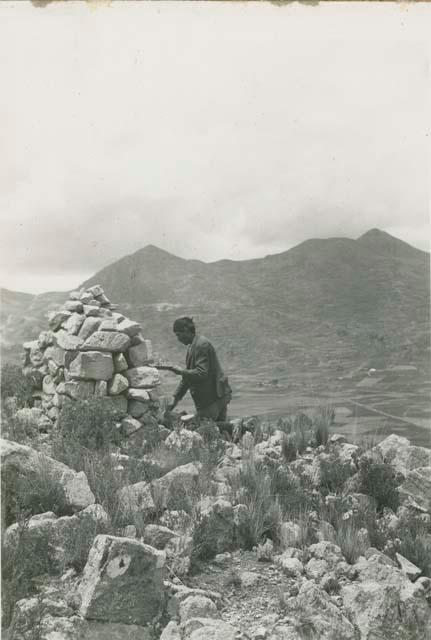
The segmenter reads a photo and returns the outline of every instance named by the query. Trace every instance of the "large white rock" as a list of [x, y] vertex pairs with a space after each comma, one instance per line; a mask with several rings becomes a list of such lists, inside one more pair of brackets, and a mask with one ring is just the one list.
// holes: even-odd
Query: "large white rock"
[[85, 340], [97, 330], [101, 322], [101, 318], [89, 316], [84, 318], [84, 320], [78, 334], [78, 337], [85, 341]]
[[[144, 366], [133, 368], [125, 372], [125, 374], [130, 383], [130, 387], [137, 388], [151, 388], [160, 384], [161, 381], [159, 372], [156, 368], [152, 367]], [[128, 397], [133, 397], [133, 399], [138, 399], [131, 396]]]
[[201, 465], [200, 463], [190, 463], [177, 467], [168, 473], [152, 482], [153, 492], [157, 497], [158, 503], [162, 509], [175, 509], [175, 499], [178, 494], [192, 496], [196, 491]]
[[164, 553], [136, 540], [103, 535], [99, 535], [95, 539], [88, 558], [79, 587], [81, 602], [80, 613], [85, 618], [119, 623], [145, 625], [158, 620], [164, 608], [164, 588], [163, 584], [165, 557]]
[[75, 359], [70, 363], [69, 370], [71, 376], [77, 378], [97, 380], [109, 380], [112, 376], [114, 372], [112, 357], [110, 353], [102, 353], [98, 351], [88, 351], [84, 352], [78, 353]]
[[125, 334], [118, 331], [96, 331], [88, 337], [82, 347], [81, 347], [83, 351], [91, 351], [95, 350], [105, 352], [122, 352], [126, 350], [130, 343], [130, 338]]
[[184, 452], [189, 452], [203, 448], [204, 444], [203, 438], [198, 433], [185, 429], [172, 431], [165, 441], [166, 448]]
[[150, 340], [144, 340], [144, 342], [135, 346], [132, 346], [128, 349], [127, 354], [131, 367], [136, 367], [146, 365], [151, 361], [153, 356], [152, 351], [152, 345]]
[[[306, 580], [302, 583], [297, 598], [291, 598], [288, 607], [289, 617], [292, 616], [295, 622], [294, 627], [286, 628], [284, 632], [279, 634], [276, 629], [270, 640], [294, 639], [298, 640], [305, 636], [295, 633], [295, 628], [301, 628], [306, 621], [309, 636], [321, 640], [356, 640], [355, 628], [340, 609], [332, 602], [330, 597], [323, 589], [312, 582]], [[289, 634], [290, 629], [293, 635]]]
[[126, 390], [129, 386], [129, 382], [128, 382], [127, 378], [119, 373], [115, 373], [108, 386], [109, 394], [112, 395], [117, 395], [121, 393]]
[[81, 348], [83, 344], [83, 340], [79, 337], [68, 333], [65, 330], [61, 329], [54, 334], [57, 345], [61, 348], [67, 351], [75, 351]]
[[1, 475], [7, 489], [7, 493], [4, 497], [5, 501], [14, 500], [14, 492], [17, 488], [16, 481], [17, 476], [26, 476], [32, 481], [34, 492], [39, 486], [41, 491], [46, 491], [46, 483], [48, 479], [61, 492], [64, 506], [74, 512], [85, 508], [96, 501], [90, 489], [84, 472], [76, 472], [65, 465], [36, 451], [30, 447], [8, 440], [0, 439], [1, 457]]
[[141, 402], [149, 402], [151, 399], [149, 392], [145, 389], [130, 388], [130, 386], [127, 392], [127, 395], [129, 399], [134, 400]]
[[136, 335], [141, 331], [141, 327], [138, 323], [131, 320], [127, 318], [123, 318], [118, 324], [118, 330], [126, 334], [130, 337], [134, 337]]
[[399, 492], [402, 497], [411, 497], [419, 506], [428, 511], [431, 512], [431, 464], [430, 466], [424, 467], [416, 468], [408, 472], [404, 481], [399, 488]]
[[350, 618], [361, 631], [361, 640], [373, 640], [377, 638], [396, 640], [429, 640], [428, 634], [431, 622], [431, 612], [427, 604], [423, 590], [411, 582], [401, 571], [387, 563], [381, 556], [376, 554], [360, 565], [359, 581], [343, 587], [341, 593], [345, 609]]
[[72, 313], [70, 317], [62, 323], [62, 327], [70, 334], [77, 335], [83, 323], [84, 319], [84, 315], [77, 313]]
[[146, 518], [154, 514], [156, 510], [155, 504], [152, 495], [150, 483], [143, 481], [134, 484], [125, 486], [118, 492], [119, 506], [122, 518], [125, 523], [134, 523], [137, 519], [139, 523], [143, 523]]
[[431, 449], [423, 447], [410, 445], [409, 439], [392, 434], [376, 445], [377, 446], [370, 450], [369, 454], [377, 453], [381, 455], [385, 462], [389, 462], [393, 466], [395, 470], [406, 476], [409, 471], [422, 467], [427, 467], [431, 466]]
[[67, 320], [71, 315], [71, 311], [61, 310], [51, 312], [48, 317], [49, 327], [54, 330], [59, 329], [63, 322]]

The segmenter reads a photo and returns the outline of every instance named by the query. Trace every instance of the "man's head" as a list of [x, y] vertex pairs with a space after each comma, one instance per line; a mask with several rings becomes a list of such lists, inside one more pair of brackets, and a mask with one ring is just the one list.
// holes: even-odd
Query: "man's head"
[[177, 338], [181, 343], [186, 345], [191, 344], [195, 336], [196, 331], [194, 323], [192, 318], [186, 317], [181, 317], [174, 321], [173, 330]]

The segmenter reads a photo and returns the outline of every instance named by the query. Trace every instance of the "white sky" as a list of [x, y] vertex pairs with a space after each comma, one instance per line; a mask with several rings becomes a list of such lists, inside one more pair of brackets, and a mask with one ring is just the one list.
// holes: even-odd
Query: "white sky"
[[78, 2], [53, 4], [41, 9], [26, 2], [0, 2], [0, 214], [2, 220], [0, 246], [0, 286], [31, 292], [72, 288], [107, 264], [150, 243], [184, 257], [211, 261], [223, 258], [242, 259], [283, 251], [309, 237], [357, 236], [373, 227], [381, 228], [421, 248], [429, 250], [430, 120], [430, 62], [431, 4], [325, 3], [315, 6], [254, 3], [118, 2], [96, 6]]

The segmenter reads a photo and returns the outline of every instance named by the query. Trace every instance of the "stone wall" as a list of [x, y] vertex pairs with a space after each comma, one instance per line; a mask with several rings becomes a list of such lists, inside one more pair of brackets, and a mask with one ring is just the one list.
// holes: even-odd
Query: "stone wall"
[[151, 341], [143, 337], [140, 325], [116, 311], [117, 306], [110, 302], [99, 284], [86, 289], [72, 292], [60, 309], [51, 313], [48, 318], [49, 329], [42, 332], [37, 340], [24, 343], [24, 374], [32, 377], [34, 388], [34, 406], [41, 408], [53, 424], [57, 421], [62, 406], [69, 401], [101, 397], [121, 415], [121, 428], [125, 435], [130, 435], [148, 423], [154, 424], [158, 408], [156, 388], [160, 383], [159, 371], [151, 365], [153, 361]]

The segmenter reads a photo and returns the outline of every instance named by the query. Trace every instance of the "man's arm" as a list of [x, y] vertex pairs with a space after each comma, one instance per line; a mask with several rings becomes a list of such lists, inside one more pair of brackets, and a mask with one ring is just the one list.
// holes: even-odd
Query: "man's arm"
[[208, 377], [210, 368], [210, 351], [211, 347], [210, 344], [205, 344], [196, 349], [195, 366], [193, 369], [186, 369], [182, 370], [182, 380], [189, 384], [195, 381], [202, 381]]
[[174, 406], [176, 406], [184, 396], [187, 392], [189, 388], [189, 385], [183, 377], [182, 379], [173, 395], [174, 402]]

